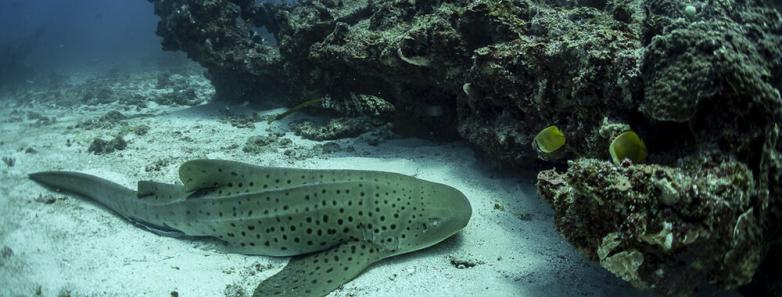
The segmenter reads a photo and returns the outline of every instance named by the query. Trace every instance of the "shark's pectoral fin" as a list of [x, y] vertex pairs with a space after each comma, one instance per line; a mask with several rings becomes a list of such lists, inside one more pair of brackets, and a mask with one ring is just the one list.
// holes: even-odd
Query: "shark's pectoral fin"
[[139, 181], [137, 186], [138, 188], [137, 194], [138, 198], [163, 203], [168, 203], [183, 200], [186, 198], [189, 193], [185, 193], [183, 185], [179, 185], [160, 183], [152, 181]]
[[351, 241], [336, 246], [328, 250], [292, 258], [283, 270], [262, 282], [255, 290], [253, 297], [281, 296], [292, 297], [318, 297], [325, 296], [341, 285], [351, 280], [357, 276], [371, 264], [383, 258], [386, 254], [383, 249], [374, 244], [365, 242]]

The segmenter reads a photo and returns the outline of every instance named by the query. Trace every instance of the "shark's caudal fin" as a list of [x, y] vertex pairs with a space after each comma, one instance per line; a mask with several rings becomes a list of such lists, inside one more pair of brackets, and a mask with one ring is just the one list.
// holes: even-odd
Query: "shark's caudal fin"
[[372, 243], [357, 241], [351, 241], [336, 246], [328, 250], [300, 256], [293, 257], [282, 271], [263, 281], [254, 291], [253, 297], [281, 296], [292, 297], [321, 297], [326, 295], [343, 284], [351, 280], [357, 276], [373, 263], [385, 257], [385, 250]]
[[168, 236], [177, 237], [183, 235], [179, 231], [164, 226], [160, 226], [149, 223], [144, 218], [140, 218], [133, 215], [134, 210], [138, 205], [138, 201], [137, 192], [110, 181], [94, 176], [77, 172], [61, 171], [47, 171], [30, 174], [29, 178], [34, 181], [51, 190], [75, 195], [92, 200], [113, 211], [133, 223], [158, 234]]
[[122, 215], [127, 217], [127, 201], [131, 199], [136, 199], [136, 192], [113, 182], [94, 176], [77, 172], [59, 171], [48, 171], [30, 174], [28, 178], [54, 191], [67, 193], [76, 195], [93, 200]]

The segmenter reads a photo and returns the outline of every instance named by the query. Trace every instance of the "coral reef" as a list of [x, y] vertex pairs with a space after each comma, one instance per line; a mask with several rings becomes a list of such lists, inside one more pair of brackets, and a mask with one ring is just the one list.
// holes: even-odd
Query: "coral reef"
[[782, 296], [782, 249], [779, 244], [779, 242], [770, 249], [767, 257], [764, 262], [756, 273], [755, 278], [752, 283], [740, 289], [740, 291], [746, 296]]
[[[389, 118], [396, 133], [439, 139], [464, 139], [504, 166], [527, 167], [540, 157], [532, 142], [539, 131], [554, 124], [567, 139], [562, 153], [546, 160], [563, 163], [569, 159], [565, 173], [546, 171], [539, 176], [539, 193], [555, 207], [557, 224], [564, 236], [586, 255], [636, 286], [654, 289], [663, 294], [686, 294], [709, 281], [729, 290], [749, 282], [764, 259], [777, 259], [777, 254], [767, 255], [770, 243], [779, 239], [782, 215], [782, 144], [778, 143], [782, 80], [782, 17], [775, 2], [758, 0], [701, 0], [565, 1], [561, 0], [347, 1], [315, 0], [292, 5], [243, 0], [155, 0], [155, 11], [161, 18], [158, 28], [165, 49], [183, 51], [206, 69], [219, 99], [265, 101], [292, 104], [323, 97], [321, 106], [349, 116]], [[628, 131], [636, 132], [635, 161], [645, 159], [649, 166], [618, 159], [612, 164], [608, 148], [614, 139]], [[316, 140], [350, 136], [307, 125], [298, 130]]]
[[246, 0], [232, 1], [221, 0], [193, 1], [160, 0], [155, 2], [155, 13], [161, 17], [157, 30], [158, 34], [164, 37], [163, 44], [164, 49], [173, 50], [184, 50], [190, 58], [207, 67], [208, 75], [221, 97], [237, 98], [260, 94], [269, 95], [281, 92], [288, 84], [277, 73], [283, 66], [280, 62], [279, 53], [275, 48], [254, 38], [257, 19], [266, 14], [264, 10], [265, 5]]
[[541, 196], [550, 202], [557, 214], [556, 226], [568, 240], [586, 255], [613, 273], [640, 288], [652, 288], [663, 294], [684, 294], [693, 292], [699, 285], [709, 282], [729, 290], [748, 283], [764, 256], [766, 245], [758, 218], [764, 205], [768, 205], [768, 197], [761, 197], [756, 190], [753, 174], [744, 164], [731, 160], [695, 159], [680, 169], [658, 165], [634, 165], [628, 162], [619, 167], [605, 161], [589, 159], [571, 161], [567, 173], [558, 173], [554, 170], [542, 171], [537, 178]]

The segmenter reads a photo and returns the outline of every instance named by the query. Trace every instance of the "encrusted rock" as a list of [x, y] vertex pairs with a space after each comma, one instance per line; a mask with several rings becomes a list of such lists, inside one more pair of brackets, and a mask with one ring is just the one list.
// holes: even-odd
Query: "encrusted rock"
[[93, 153], [97, 155], [113, 153], [113, 152], [126, 149], [127, 143], [122, 136], [117, 136], [112, 139], [108, 141], [104, 140], [100, 138], [95, 138], [89, 147], [87, 151]]
[[[733, 289], [752, 280], [753, 273], [761, 262], [766, 244], [762, 239], [762, 223], [754, 213], [768, 202], [755, 191], [753, 175], [746, 166], [731, 160], [712, 163], [699, 163], [685, 169], [656, 165], [616, 166], [607, 161], [582, 159], [570, 162], [567, 172], [558, 174], [554, 169], [541, 172], [538, 177], [539, 194], [552, 205], [558, 230], [586, 256], [600, 262], [601, 266], [640, 288], [651, 288], [662, 294], [688, 294], [710, 282], [726, 289]], [[671, 195], [682, 196], [672, 200]]]
[[275, 134], [268, 134], [270, 135], [256, 136], [252, 136], [248, 138], [242, 150], [246, 153], [258, 154], [271, 149], [268, 147], [278, 141], [279, 137]]

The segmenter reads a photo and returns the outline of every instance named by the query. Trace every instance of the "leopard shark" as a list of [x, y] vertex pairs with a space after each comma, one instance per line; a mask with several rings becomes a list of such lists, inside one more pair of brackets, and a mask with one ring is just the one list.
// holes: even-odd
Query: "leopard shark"
[[457, 233], [467, 225], [473, 211], [466, 195], [453, 187], [397, 173], [361, 170], [323, 170], [263, 167], [233, 161], [201, 159], [184, 162], [179, 169], [180, 185], [139, 180], [136, 191], [99, 177], [71, 171], [49, 171], [30, 174], [29, 178], [49, 189], [87, 198], [105, 207], [134, 224], [164, 236], [211, 237], [223, 243], [226, 251], [251, 255], [292, 256], [287, 265], [279, 272], [261, 282], [252, 296], [321, 297], [358, 276], [372, 264], [387, 258], [420, 250], [437, 244]]

